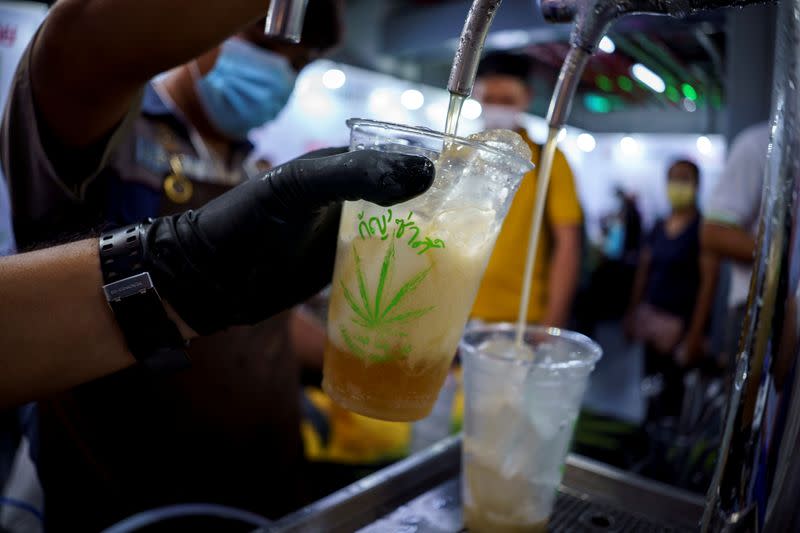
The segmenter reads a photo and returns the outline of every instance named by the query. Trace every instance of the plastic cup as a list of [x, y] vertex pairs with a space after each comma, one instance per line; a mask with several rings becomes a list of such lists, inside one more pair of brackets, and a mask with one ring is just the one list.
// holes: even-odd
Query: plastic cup
[[500, 145], [491, 145], [443, 135], [431, 130], [364, 120], [350, 120], [352, 150], [370, 149], [427, 156], [436, 163], [436, 176], [431, 190], [413, 200], [388, 208], [362, 201], [344, 203], [328, 314], [328, 338], [325, 351], [323, 388], [332, 399], [348, 409], [367, 416], [392, 421], [414, 421], [428, 416], [446, 377], [505, 214], [523, 175], [534, 167], [530, 162]]
[[461, 344], [465, 400], [462, 490], [465, 523], [471, 533], [497, 533], [546, 532], [549, 515], [552, 509], [582, 398], [588, 383], [588, 377], [602, 354], [601, 348], [590, 339], [580, 334], [555, 328], [527, 327], [524, 341], [533, 349], [533, 358], [521, 358], [512, 351], [516, 326], [509, 324], [487, 324], [468, 329]]

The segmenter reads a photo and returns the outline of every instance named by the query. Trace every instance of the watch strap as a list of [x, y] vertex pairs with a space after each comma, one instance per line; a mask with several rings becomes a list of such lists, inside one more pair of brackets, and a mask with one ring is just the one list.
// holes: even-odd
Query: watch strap
[[125, 227], [103, 234], [99, 242], [101, 267], [105, 284], [103, 288], [107, 300], [125, 337], [129, 349], [140, 364], [157, 371], [176, 370], [187, 366], [186, 344], [176, 325], [168, 316], [150, 275], [145, 269], [142, 243], [148, 224], [141, 224]]

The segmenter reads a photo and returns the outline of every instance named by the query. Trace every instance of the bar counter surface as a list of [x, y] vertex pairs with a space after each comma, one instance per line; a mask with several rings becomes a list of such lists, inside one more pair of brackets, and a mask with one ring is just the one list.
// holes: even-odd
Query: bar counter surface
[[[461, 437], [453, 436], [338, 491], [276, 522], [273, 527], [258, 533], [294, 532], [313, 533], [350, 533], [356, 531], [364, 533], [456, 533], [466, 531], [462, 525], [460, 487]], [[555, 508], [547, 531], [568, 533], [633, 532], [688, 532], [696, 529], [702, 514], [704, 501], [703, 497], [639, 477], [580, 456], [569, 455]]]

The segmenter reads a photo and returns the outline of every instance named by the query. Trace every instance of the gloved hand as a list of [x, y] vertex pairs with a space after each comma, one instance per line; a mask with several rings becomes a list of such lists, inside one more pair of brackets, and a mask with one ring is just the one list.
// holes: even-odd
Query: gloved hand
[[190, 327], [200, 334], [208, 334], [233, 325], [254, 324], [315, 294], [331, 280], [335, 254], [342, 201], [363, 199], [386, 206], [413, 198], [428, 189], [434, 178], [434, 166], [427, 158], [367, 150], [348, 152], [343, 149], [330, 149], [311, 153], [268, 171], [263, 177], [244, 183], [196, 210], [155, 220], [147, 230], [144, 242], [144, 261], [158, 291]]

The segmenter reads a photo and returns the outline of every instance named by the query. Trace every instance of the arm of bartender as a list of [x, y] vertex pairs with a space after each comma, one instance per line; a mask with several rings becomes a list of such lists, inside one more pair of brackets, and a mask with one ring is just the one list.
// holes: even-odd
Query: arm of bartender
[[242, 28], [264, 16], [269, 4], [263, 0], [228, 0], [224, 2], [204, 0], [61, 0], [54, 5], [32, 45], [30, 67], [30, 76], [38, 113], [58, 141], [67, 147], [89, 147], [103, 140], [126, 115], [138, 99], [142, 86], [154, 76], [183, 63], [210, 49]]
[[[248, 181], [196, 210], [155, 220], [145, 226], [142, 244], [142, 263], [166, 303], [167, 312], [185, 339], [237, 325], [255, 323], [310, 296], [331, 279], [341, 201], [364, 199], [386, 206], [415, 197], [431, 185], [434, 173], [432, 162], [424, 158], [368, 150], [313, 158], [300, 158], [270, 171], [261, 178]], [[3, 259], [0, 268], [0, 408], [24, 402], [100, 377], [136, 363], [101, 291], [103, 283], [96, 239], [84, 241]]]

